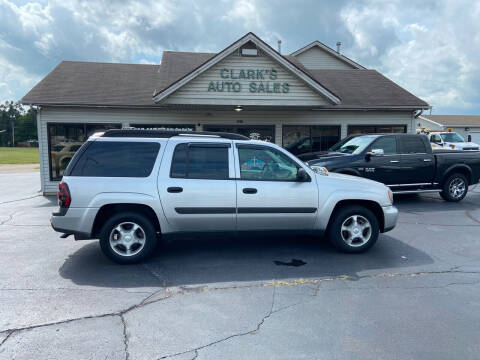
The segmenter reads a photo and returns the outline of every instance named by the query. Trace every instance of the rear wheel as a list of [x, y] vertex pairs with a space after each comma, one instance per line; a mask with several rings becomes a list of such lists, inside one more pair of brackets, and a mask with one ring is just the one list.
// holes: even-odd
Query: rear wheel
[[468, 180], [464, 175], [459, 173], [451, 174], [444, 183], [442, 192], [440, 192], [441, 197], [445, 200], [449, 202], [457, 202], [463, 199], [466, 195], [468, 191]]
[[149, 219], [141, 214], [125, 212], [126, 213], [119, 213], [114, 215], [105, 222], [100, 232], [100, 245], [103, 252], [108, 258], [118, 263], [125, 264], [136, 263], [146, 258], [152, 254], [156, 245], [156, 232], [154, 227], [149, 220]]
[[378, 221], [374, 214], [367, 208], [360, 206], [353, 205], [343, 207], [336, 211], [332, 216], [332, 220], [327, 231], [328, 238], [338, 250], [349, 253], [359, 253], [367, 250], [373, 246], [378, 239], [379, 231]]

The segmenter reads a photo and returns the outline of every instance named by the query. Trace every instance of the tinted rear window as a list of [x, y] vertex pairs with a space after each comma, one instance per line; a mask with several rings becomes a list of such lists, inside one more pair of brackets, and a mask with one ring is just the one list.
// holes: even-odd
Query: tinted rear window
[[420, 136], [400, 136], [399, 138], [401, 146], [401, 152], [404, 153], [426, 153], [426, 151], [425, 144], [423, 140]]
[[71, 176], [110, 177], [148, 177], [152, 170], [160, 147], [160, 143], [150, 142], [126, 142], [122, 141], [116, 142], [111, 142], [95, 141], [89, 146], [75, 165], [71, 172]]

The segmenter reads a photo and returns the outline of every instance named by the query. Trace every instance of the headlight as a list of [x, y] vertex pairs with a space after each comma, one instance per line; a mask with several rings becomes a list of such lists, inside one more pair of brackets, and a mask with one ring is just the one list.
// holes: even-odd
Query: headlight
[[393, 204], [393, 193], [389, 188], [388, 190], [388, 195], [390, 203]]
[[328, 176], [328, 170], [324, 167], [315, 165], [311, 165], [310, 168], [316, 173], [321, 175]]

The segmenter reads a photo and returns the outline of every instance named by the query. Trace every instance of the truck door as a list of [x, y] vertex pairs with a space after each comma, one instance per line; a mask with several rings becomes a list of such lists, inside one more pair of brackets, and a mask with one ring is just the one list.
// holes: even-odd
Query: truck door
[[233, 161], [232, 142], [227, 140], [209, 143], [201, 140], [196, 141], [170, 140], [167, 145], [161, 167], [158, 183], [158, 189], [163, 209], [169, 224], [177, 231], [235, 231], [236, 213], [236, 187]]
[[430, 146], [426, 138], [424, 139], [422, 135], [402, 135], [398, 137], [398, 141], [400, 153], [399, 163], [401, 171], [401, 178], [399, 178], [399, 184], [428, 184], [432, 182], [435, 174], [435, 159], [430, 148], [426, 148]]
[[402, 176], [398, 151], [396, 137], [392, 135], [393, 136], [383, 136], [377, 139], [371, 144], [367, 150], [367, 154], [372, 153], [372, 150], [383, 150], [383, 154], [379, 154], [367, 155], [363, 172], [364, 177], [387, 184], [397, 184], [398, 178]]
[[301, 181], [297, 179], [298, 169], [302, 168], [294, 159], [278, 149], [270, 146], [237, 143], [234, 149], [235, 154], [237, 183], [237, 230], [307, 230], [313, 228], [318, 206], [318, 189], [314, 174], [308, 175], [308, 179]]

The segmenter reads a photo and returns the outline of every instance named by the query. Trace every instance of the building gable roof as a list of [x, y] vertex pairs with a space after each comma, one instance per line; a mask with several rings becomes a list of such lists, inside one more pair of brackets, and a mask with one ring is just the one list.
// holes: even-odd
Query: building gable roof
[[316, 40], [311, 43], [301, 48], [290, 54], [293, 56], [297, 56], [309, 50], [314, 47], [317, 47], [323, 51], [343, 62], [351, 66], [356, 69], [366, 69], [366, 68], [347, 57], [341, 54], [319, 41]]
[[309, 86], [314, 90], [328, 99], [334, 104], [338, 104], [342, 101], [338, 97], [313, 78], [306, 72], [284, 57], [254, 34], [250, 32], [240, 39], [192, 70], [154, 95], [154, 101], [159, 102], [219, 62], [249, 42], [253, 43], [268, 56], [305, 82]]

